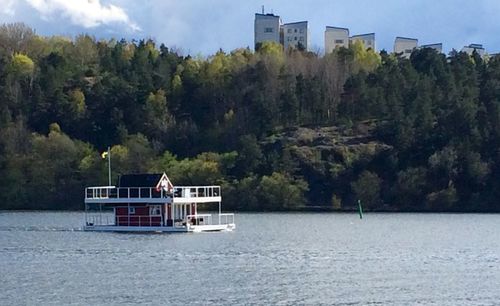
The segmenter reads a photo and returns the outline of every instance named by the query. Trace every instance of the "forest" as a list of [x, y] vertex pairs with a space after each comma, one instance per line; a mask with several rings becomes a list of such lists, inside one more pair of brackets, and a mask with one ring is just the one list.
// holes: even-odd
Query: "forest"
[[100, 155], [111, 146], [113, 184], [120, 174], [166, 172], [174, 184], [221, 184], [225, 208], [238, 211], [323, 210], [351, 210], [360, 199], [368, 211], [500, 212], [500, 57], [483, 57], [453, 51], [446, 55], [431, 49], [416, 49], [409, 59], [383, 51], [377, 53], [358, 44], [324, 55], [298, 50], [283, 50], [280, 45], [265, 42], [255, 51], [245, 48], [203, 56], [188, 55], [152, 40], [100, 40], [85, 34], [72, 38], [57, 36], [43, 37], [22, 23], [0, 25], [0, 209], [82, 209], [85, 186], [107, 185], [107, 160]]

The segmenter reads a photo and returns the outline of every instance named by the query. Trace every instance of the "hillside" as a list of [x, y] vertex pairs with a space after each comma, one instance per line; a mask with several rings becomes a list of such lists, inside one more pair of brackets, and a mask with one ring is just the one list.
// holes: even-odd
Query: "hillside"
[[283, 51], [280, 45], [265, 42], [257, 52], [242, 48], [226, 53], [222, 51], [205, 58], [180, 54], [151, 40], [132, 41], [120, 40], [99, 41], [85, 34], [70, 40], [63, 37], [41, 37], [23, 24], [0, 25], [0, 209], [81, 209], [84, 186], [107, 183], [107, 164], [99, 155], [110, 145], [114, 180], [121, 173], [166, 171], [175, 184], [222, 184], [226, 206], [238, 210], [291, 210], [314, 206], [350, 209], [360, 198], [368, 210], [415, 211], [500, 211], [500, 59], [454, 52], [447, 56], [432, 49], [415, 50], [409, 60], [384, 51], [377, 53], [355, 44], [349, 48], [340, 48], [324, 56], [302, 51]]

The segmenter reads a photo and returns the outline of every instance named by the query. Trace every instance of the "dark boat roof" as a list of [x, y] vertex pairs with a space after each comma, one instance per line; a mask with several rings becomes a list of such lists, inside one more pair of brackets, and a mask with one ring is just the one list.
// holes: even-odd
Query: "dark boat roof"
[[131, 174], [121, 175], [119, 179], [119, 187], [156, 187], [163, 175], [163, 173], [158, 174]]

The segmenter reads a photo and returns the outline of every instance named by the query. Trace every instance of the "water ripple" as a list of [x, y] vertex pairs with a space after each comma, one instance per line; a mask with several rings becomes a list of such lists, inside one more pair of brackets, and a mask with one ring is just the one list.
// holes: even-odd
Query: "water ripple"
[[406, 305], [496, 305], [500, 299], [500, 242], [497, 238], [500, 215], [369, 214], [361, 221], [353, 214], [243, 214], [238, 216], [238, 229], [232, 233], [143, 235], [82, 232], [80, 227], [83, 219], [82, 213], [0, 213], [0, 291], [5, 305], [133, 305], [137, 304], [158, 305]]

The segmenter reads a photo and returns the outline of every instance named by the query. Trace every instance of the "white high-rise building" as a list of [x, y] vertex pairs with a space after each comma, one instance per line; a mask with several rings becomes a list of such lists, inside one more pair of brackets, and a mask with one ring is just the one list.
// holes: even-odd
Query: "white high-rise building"
[[375, 33], [369, 33], [367, 34], [355, 35], [351, 37], [350, 38], [350, 43], [354, 43], [357, 41], [361, 41], [366, 49], [371, 49], [376, 52]]
[[486, 52], [482, 44], [471, 44], [468, 46], [464, 46], [461, 51], [462, 52], [464, 52], [470, 55], [472, 55], [475, 50], [479, 56], [484, 57]]
[[266, 41], [270, 41], [278, 43], [282, 43], [281, 36], [282, 38], [281, 30], [282, 22], [281, 17], [273, 14], [263, 14], [255, 13], [254, 31], [255, 47], [257, 48], [258, 44]]
[[442, 43], [437, 43], [433, 44], [429, 44], [420, 46], [420, 49], [428, 48], [436, 50], [438, 53], [442, 53], [443, 45]]
[[298, 49], [300, 45], [305, 50], [309, 50], [310, 46], [310, 37], [308, 25], [308, 21], [300, 21], [302, 22], [287, 23], [282, 26], [283, 32], [283, 42], [285, 50], [289, 48], [296, 48]]
[[394, 45], [394, 52], [395, 54], [399, 54], [403, 57], [409, 59], [411, 55], [411, 54], [418, 46], [418, 39], [402, 37], [396, 37]]
[[337, 27], [327, 26], [325, 30], [325, 54], [331, 53], [336, 48], [340, 47], [349, 48], [349, 29], [345, 28]]

